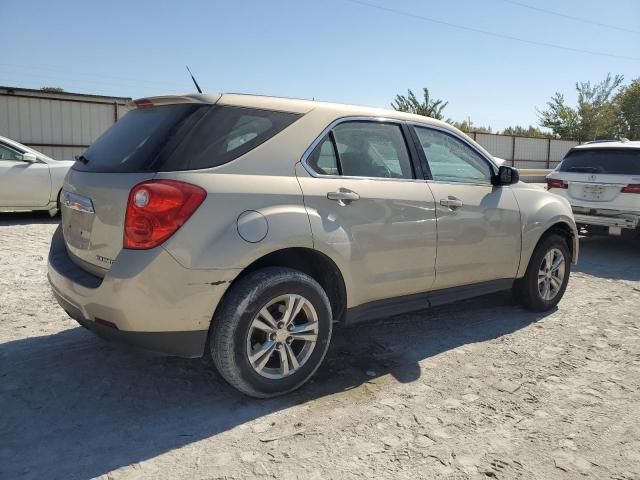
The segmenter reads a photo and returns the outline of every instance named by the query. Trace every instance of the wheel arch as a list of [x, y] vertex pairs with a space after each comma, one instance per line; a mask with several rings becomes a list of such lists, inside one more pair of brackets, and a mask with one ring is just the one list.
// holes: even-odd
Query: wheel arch
[[553, 224], [542, 234], [536, 246], [547, 236], [555, 233], [566, 239], [571, 255], [571, 261], [574, 265], [577, 261], [578, 251], [578, 241], [579, 243], [577, 232], [566, 222], [561, 221]]
[[523, 235], [523, 246], [520, 264], [516, 278], [522, 278], [525, 274], [533, 253], [542, 240], [547, 236], [554, 233], [559, 235], [565, 238], [571, 255], [571, 263], [576, 265], [579, 251], [579, 243], [578, 232], [571, 218], [561, 215], [554, 218], [545, 225], [539, 225], [532, 223], [530, 228], [525, 228]]
[[303, 247], [290, 247], [271, 252], [255, 260], [241, 271], [231, 283], [225, 294], [232, 290], [234, 283], [248, 274], [261, 268], [277, 266], [290, 268], [301, 271], [316, 280], [325, 291], [328, 297], [332, 308], [333, 320], [342, 321], [346, 310], [347, 300], [346, 286], [342, 273], [334, 261], [325, 254], [311, 248]]

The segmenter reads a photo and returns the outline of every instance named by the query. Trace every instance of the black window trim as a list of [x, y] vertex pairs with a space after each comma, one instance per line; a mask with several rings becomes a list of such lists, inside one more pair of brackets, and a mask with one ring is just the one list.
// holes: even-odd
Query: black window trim
[[[358, 180], [393, 181], [406, 182], [418, 182], [423, 181], [424, 174], [420, 164], [418, 152], [406, 121], [384, 117], [360, 116], [346, 116], [334, 120], [328, 125], [304, 152], [301, 159], [301, 163], [305, 169], [312, 177], [323, 178]], [[391, 124], [400, 127], [410, 161], [410, 165], [412, 169], [413, 178], [399, 178], [377, 177], [355, 176], [345, 176], [341, 174], [342, 170], [340, 160], [340, 156], [334, 136], [333, 131], [339, 124], [361, 122]], [[339, 175], [322, 174], [316, 171], [308, 164], [308, 160], [318, 146], [328, 138], [331, 138], [336, 154], [338, 163]]]
[[416, 145], [420, 162], [428, 172], [428, 178], [424, 178], [430, 182], [447, 184], [466, 185], [475, 185], [486, 186], [492, 184], [489, 182], [455, 182], [440, 180], [434, 180], [424, 151], [419, 140], [416, 128], [422, 128], [439, 131], [449, 135], [459, 140], [469, 147], [473, 151], [479, 155], [488, 165], [493, 175], [498, 175], [498, 168], [496, 164], [482, 152], [466, 139], [452, 130], [434, 125], [427, 124], [416, 122], [407, 122], [413, 132], [412, 136]]
[[[340, 153], [338, 149], [337, 142], [336, 142], [334, 133], [333, 129], [329, 131], [328, 136], [332, 144], [337, 165], [336, 166], [338, 171], [338, 175], [342, 177], [342, 161], [340, 157]], [[324, 141], [319, 144], [319, 145], [323, 145]]]

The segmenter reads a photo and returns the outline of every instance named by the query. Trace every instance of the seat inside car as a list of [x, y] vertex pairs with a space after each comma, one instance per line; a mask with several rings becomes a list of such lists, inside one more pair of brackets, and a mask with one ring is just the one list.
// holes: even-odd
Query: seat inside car
[[366, 150], [362, 149], [358, 149], [357, 151], [348, 151], [341, 154], [342, 167], [343, 171], [343, 175], [348, 176], [371, 177], [387, 177], [388, 173], [385, 168], [378, 164]]

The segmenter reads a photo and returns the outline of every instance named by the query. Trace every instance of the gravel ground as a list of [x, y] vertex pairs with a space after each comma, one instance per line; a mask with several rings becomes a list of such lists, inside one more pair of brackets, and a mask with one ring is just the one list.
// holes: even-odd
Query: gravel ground
[[567, 478], [640, 479], [640, 245], [611, 238], [582, 239], [581, 261], [557, 310], [546, 314], [529, 313], [512, 304], [509, 294], [499, 294], [351, 329], [337, 329], [328, 357], [311, 385], [280, 400], [256, 401], [236, 393], [200, 361], [150, 356], [99, 340], [67, 318], [51, 296], [46, 279], [46, 257], [55, 222], [44, 215], [0, 215], [0, 478], [64, 479], [98, 477], [113, 479], [247, 478], [258, 477], [319, 479], [336, 478], [517, 478], [536, 479]]

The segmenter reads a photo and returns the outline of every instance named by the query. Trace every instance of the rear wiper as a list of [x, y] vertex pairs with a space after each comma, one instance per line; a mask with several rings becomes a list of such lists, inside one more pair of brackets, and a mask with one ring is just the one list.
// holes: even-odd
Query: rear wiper
[[580, 172], [587, 173], [598, 173], [599, 171], [597, 168], [593, 167], [571, 167], [566, 170], [568, 171]]
[[86, 165], [89, 161], [89, 159], [83, 155], [76, 155], [75, 158], [76, 161], [80, 161], [82, 163]]

